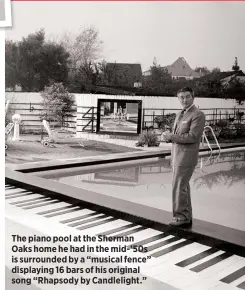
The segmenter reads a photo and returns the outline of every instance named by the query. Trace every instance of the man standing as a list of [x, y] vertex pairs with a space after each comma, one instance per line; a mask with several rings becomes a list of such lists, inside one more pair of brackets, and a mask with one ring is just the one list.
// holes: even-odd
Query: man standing
[[169, 224], [173, 226], [190, 225], [192, 224], [192, 208], [189, 182], [196, 166], [198, 161], [199, 148], [205, 124], [205, 114], [194, 105], [194, 93], [191, 88], [185, 87], [177, 92], [177, 96], [183, 109], [176, 117], [172, 133], [164, 132], [162, 137], [168, 142], [172, 142], [172, 163], [173, 169], [172, 192], [173, 214], [173, 219]]

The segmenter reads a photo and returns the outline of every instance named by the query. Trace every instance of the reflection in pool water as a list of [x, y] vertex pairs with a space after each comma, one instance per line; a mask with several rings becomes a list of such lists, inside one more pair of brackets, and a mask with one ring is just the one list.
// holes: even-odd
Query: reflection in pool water
[[[195, 218], [223, 225], [242, 230], [245, 230], [245, 225], [244, 221], [245, 215], [244, 211], [245, 205], [245, 151], [221, 154], [219, 158], [216, 156], [208, 160], [208, 156], [200, 159], [191, 180], [191, 189], [194, 219]], [[157, 162], [142, 164], [134, 166], [111, 169], [106, 171], [85, 174], [73, 173], [69, 176], [54, 178], [59, 182], [82, 188], [99, 193], [142, 204], [172, 212], [171, 190], [172, 188], [172, 171], [169, 160], [162, 159]], [[206, 165], [201, 170], [200, 166], [201, 162]]]

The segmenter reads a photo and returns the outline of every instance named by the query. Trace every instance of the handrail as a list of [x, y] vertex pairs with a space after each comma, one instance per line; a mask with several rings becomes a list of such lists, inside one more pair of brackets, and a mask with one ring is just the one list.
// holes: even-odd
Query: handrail
[[[207, 136], [205, 132], [205, 129], [209, 128], [210, 129], [215, 141], [217, 146], [218, 146], [219, 150], [219, 152], [218, 156], [215, 160], [214, 163], [219, 159], [220, 155], [221, 148], [217, 139], [213, 130], [211, 126], [205, 126], [204, 129], [202, 137], [202, 145], [203, 147], [204, 139], [205, 139], [209, 148], [211, 152], [211, 153], [204, 166], [205, 167], [207, 163], [208, 163], [212, 156], [213, 151], [209, 141], [208, 140]], [[201, 165], [200, 167], [203, 172], [203, 163], [201, 158]]]

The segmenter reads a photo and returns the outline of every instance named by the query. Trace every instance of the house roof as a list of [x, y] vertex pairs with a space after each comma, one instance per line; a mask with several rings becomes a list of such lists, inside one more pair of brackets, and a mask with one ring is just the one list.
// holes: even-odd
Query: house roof
[[91, 93], [99, 94], [114, 95], [135, 95], [135, 93], [131, 91], [127, 91], [126, 89], [122, 89], [113, 87], [106, 86], [92, 85], [86, 85], [86, 91], [90, 92]]
[[180, 77], [200, 77], [200, 75], [199, 73], [194, 71], [189, 65], [183, 57], [179, 57], [173, 64], [166, 67], [169, 70], [167, 71], [173, 75], [171, 76]]
[[115, 72], [115, 74], [119, 75], [126, 72], [131, 76], [132, 76], [134, 81], [140, 81], [142, 77], [142, 71], [141, 66], [140, 64], [124, 63], [107, 63], [107, 68]]
[[212, 73], [206, 75], [200, 78], [200, 80], [207, 79], [212, 79], [210, 78], [214, 79], [218, 81], [220, 81], [228, 77], [235, 76], [245, 76], [245, 75], [242, 70], [238, 71], [228, 71]]
[[[201, 74], [193, 70], [186, 61], [183, 57], [179, 57], [173, 64], [166, 66], [167, 69], [170, 74], [174, 77], [191, 77], [198, 78], [202, 75]], [[148, 74], [152, 71], [150, 70], [144, 71], [144, 75]]]

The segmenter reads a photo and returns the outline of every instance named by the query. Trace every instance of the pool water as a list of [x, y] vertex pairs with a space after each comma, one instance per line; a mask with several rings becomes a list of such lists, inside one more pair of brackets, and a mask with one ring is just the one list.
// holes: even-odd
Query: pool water
[[[200, 158], [190, 183], [192, 200], [193, 214], [194, 218], [245, 231], [245, 150], [231, 153], [224, 153], [219, 156], [215, 155], [210, 158], [208, 156]], [[142, 204], [172, 212], [172, 171], [169, 160], [165, 159], [161, 159], [156, 162], [141, 164], [137, 164], [137, 160], [135, 166], [124, 166], [117, 168], [84, 174], [79, 174], [79, 170], [75, 173], [67, 173], [66, 176], [51, 178], [62, 183], [67, 184], [102, 194]]]

